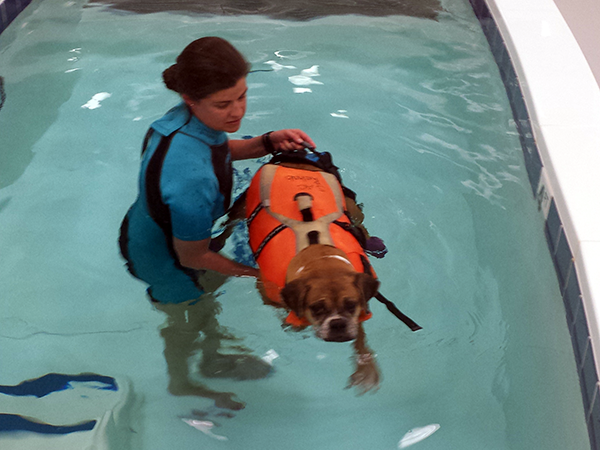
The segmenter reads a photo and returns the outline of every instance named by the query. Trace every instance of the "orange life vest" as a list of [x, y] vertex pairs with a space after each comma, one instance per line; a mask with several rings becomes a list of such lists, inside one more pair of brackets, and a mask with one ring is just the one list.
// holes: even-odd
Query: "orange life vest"
[[[297, 253], [308, 245], [307, 233], [312, 230], [319, 230], [319, 242], [334, 246], [345, 253], [349, 261], [357, 272], [363, 272], [365, 268], [363, 262], [367, 257], [362, 247], [355, 237], [342, 227], [351, 225], [350, 220], [344, 212], [347, 208], [341, 186], [335, 177], [328, 173], [267, 164], [260, 169], [254, 177], [247, 192], [246, 205], [246, 216], [248, 223], [250, 245], [260, 269], [261, 277], [267, 297], [275, 303], [281, 303], [280, 292], [286, 282], [286, 272], [291, 260]], [[296, 200], [298, 194], [307, 194], [312, 197], [311, 212], [313, 221], [305, 222]], [[288, 317], [287, 322], [295, 326], [309, 326], [306, 320], [298, 317], [292, 312]], [[361, 320], [370, 319], [371, 313], [365, 313]]]

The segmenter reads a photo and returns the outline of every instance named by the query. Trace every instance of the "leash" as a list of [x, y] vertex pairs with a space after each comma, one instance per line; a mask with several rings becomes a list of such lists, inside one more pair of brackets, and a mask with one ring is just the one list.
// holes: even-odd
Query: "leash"
[[401, 321], [406, 325], [414, 332], [422, 329], [422, 327], [400, 311], [396, 306], [396, 305], [383, 296], [381, 293], [377, 293], [375, 296], [376, 299], [385, 305], [388, 310]]

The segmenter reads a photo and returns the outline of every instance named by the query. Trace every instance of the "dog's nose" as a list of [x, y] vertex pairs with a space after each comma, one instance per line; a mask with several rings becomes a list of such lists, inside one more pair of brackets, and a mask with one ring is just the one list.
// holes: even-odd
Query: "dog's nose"
[[330, 331], [334, 333], [341, 333], [346, 331], [347, 323], [348, 322], [344, 319], [335, 319], [330, 322], [329, 328], [330, 326]]
[[328, 331], [327, 335], [324, 339], [325, 341], [334, 342], [345, 342], [354, 338], [349, 332], [348, 325], [348, 321], [343, 318], [337, 318], [331, 320], [328, 325]]

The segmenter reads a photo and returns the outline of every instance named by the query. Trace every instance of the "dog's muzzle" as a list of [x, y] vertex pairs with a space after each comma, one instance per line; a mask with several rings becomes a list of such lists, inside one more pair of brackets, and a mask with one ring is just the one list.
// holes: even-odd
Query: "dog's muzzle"
[[316, 331], [317, 336], [327, 342], [346, 342], [355, 339], [357, 334], [357, 327], [355, 323], [347, 318], [339, 316], [327, 318]]

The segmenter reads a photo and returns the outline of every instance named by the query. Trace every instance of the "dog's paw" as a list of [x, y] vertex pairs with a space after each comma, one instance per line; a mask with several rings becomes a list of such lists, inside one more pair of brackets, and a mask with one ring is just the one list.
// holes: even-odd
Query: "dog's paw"
[[382, 239], [374, 236], [371, 236], [366, 242], [365, 248], [365, 252], [370, 255], [376, 258], [383, 258], [387, 254], [388, 250], [385, 245]]
[[375, 392], [379, 389], [380, 381], [380, 373], [374, 356], [370, 354], [363, 354], [358, 357], [356, 363], [356, 371], [350, 376], [347, 388], [348, 389], [356, 387], [360, 396], [370, 391]]

